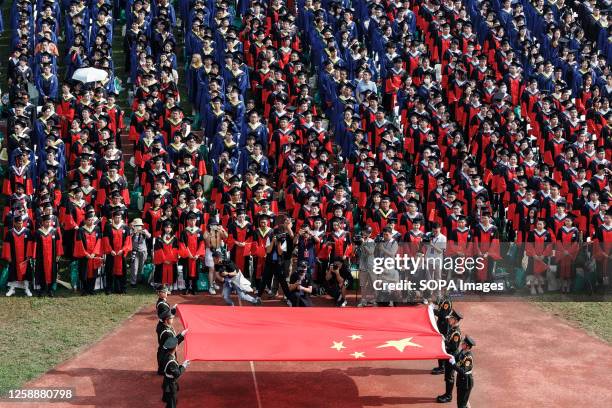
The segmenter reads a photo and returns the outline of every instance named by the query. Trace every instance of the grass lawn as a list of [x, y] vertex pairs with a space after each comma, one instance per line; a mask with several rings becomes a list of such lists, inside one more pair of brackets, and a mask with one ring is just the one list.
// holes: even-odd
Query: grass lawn
[[82, 297], [65, 289], [58, 290], [56, 298], [26, 298], [21, 295], [9, 298], [2, 296], [0, 311], [0, 353], [3, 357], [0, 366], [0, 395], [5, 394], [9, 389], [16, 388], [37, 377], [59, 363], [73, 356], [86, 346], [100, 339], [143, 306], [153, 304], [157, 295], [149, 288], [139, 288], [130, 290], [127, 295], [99, 295]]
[[554, 315], [567, 320], [578, 325], [592, 335], [596, 336], [612, 344], [612, 327], [609, 322], [612, 321], [612, 302], [537, 302], [538, 305]]

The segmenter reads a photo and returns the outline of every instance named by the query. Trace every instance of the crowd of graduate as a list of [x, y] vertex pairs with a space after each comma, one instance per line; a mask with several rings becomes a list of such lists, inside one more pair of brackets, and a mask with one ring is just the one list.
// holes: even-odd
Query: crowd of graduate
[[[174, 285], [181, 271], [188, 292], [195, 292], [202, 274], [208, 273], [211, 293], [230, 280], [220, 275], [214, 255], [231, 260], [257, 287], [259, 296], [279, 285], [287, 295], [297, 287], [285, 281], [292, 271], [306, 271], [317, 286], [337, 286], [352, 282], [349, 266], [357, 247], [380, 236], [418, 244], [434, 228], [455, 244], [447, 248], [451, 256], [480, 255], [491, 261], [469, 279], [491, 280], [499, 240], [526, 242], [531, 280], [541, 286], [548, 263], [558, 263], [564, 291], [569, 291], [579, 242], [592, 242], [588, 254], [595, 259], [600, 284], [608, 285], [612, 216], [609, 202], [612, 144], [612, 79], [608, 33], [612, 15], [602, 2], [482, 0], [369, 1], [291, 0], [177, 0], [16, 0], [10, 8], [11, 54], [7, 65], [9, 107], [5, 143], [9, 168], [3, 187], [5, 197], [3, 258], [9, 262], [9, 294], [22, 287], [29, 295], [32, 279], [40, 293], [53, 294], [60, 257], [78, 262], [82, 293], [94, 293], [99, 272], [105, 292], [125, 293], [128, 276], [135, 285], [149, 259], [155, 266], [152, 283]], [[111, 47], [116, 23], [125, 20], [122, 69], [115, 70]], [[71, 79], [76, 70], [85, 66], [107, 71], [106, 81], [85, 84]], [[129, 87], [131, 106], [124, 111], [117, 104], [119, 79]], [[142, 191], [141, 209], [134, 207], [132, 191]], [[134, 146], [133, 159], [123, 154], [126, 142]], [[570, 249], [552, 252], [555, 241]], [[131, 166], [135, 178], [125, 178]]]

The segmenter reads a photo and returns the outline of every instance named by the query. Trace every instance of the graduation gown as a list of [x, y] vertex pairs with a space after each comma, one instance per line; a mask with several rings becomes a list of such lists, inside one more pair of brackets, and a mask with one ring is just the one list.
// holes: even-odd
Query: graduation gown
[[[93, 279], [97, 277], [97, 271], [102, 264], [102, 233], [100, 227], [95, 224], [91, 229], [84, 225], [78, 229], [75, 237], [74, 256], [79, 259], [79, 272], [83, 281]], [[87, 254], [93, 254], [96, 258], [88, 258]]]
[[489, 225], [486, 229], [482, 224], [478, 224], [474, 230], [474, 243], [473, 247], [476, 254], [488, 252], [488, 256], [484, 260], [484, 268], [476, 268], [476, 277], [478, 281], [483, 282], [487, 280], [491, 260], [495, 260], [500, 259], [500, 254], [499, 241], [497, 232], [497, 228], [493, 225]]
[[251, 248], [251, 253], [254, 257], [253, 262], [254, 260], [255, 277], [260, 280], [263, 275], [265, 265], [267, 256], [267, 248], [270, 244], [274, 235], [274, 231], [271, 227], [266, 230], [262, 230], [261, 228], [257, 228], [254, 232], [254, 236], [253, 241]]
[[547, 257], [551, 256], [553, 248], [552, 244], [553, 240], [549, 231], [545, 229], [540, 232], [536, 230], [533, 230], [528, 233], [527, 240], [525, 244], [525, 253], [529, 258], [527, 272], [538, 276], [543, 274], [548, 268], [548, 264], [543, 260], [538, 260], [533, 257], [538, 256], [542, 256]]
[[[102, 253], [106, 255], [106, 267], [111, 269], [113, 276], [124, 276], [126, 271], [126, 263], [127, 255], [132, 249], [132, 245], [130, 232], [130, 228], [123, 223], [118, 226], [114, 226], [112, 222], [108, 222], [105, 227], [102, 239]], [[123, 250], [123, 254], [112, 256], [111, 254], [111, 250], [116, 252]]]
[[[175, 283], [177, 278], [177, 265], [179, 253], [179, 248], [178, 241], [173, 234], [169, 239], [164, 237], [163, 236], [155, 240], [153, 256], [153, 262], [155, 265], [155, 277], [154, 282], [167, 285], [171, 285]], [[166, 262], [171, 262], [168, 264], [164, 263]]]
[[[246, 273], [248, 264], [247, 259], [251, 254], [251, 245], [253, 241], [252, 226], [250, 223], [246, 222], [241, 227], [237, 222], [232, 222], [228, 227], [228, 235], [227, 244], [230, 251], [230, 256], [232, 260], [240, 270]], [[236, 245], [236, 242], [244, 242], [245, 246], [240, 246]]]
[[579, 231], [573, 226], [569, 228], [563, 226], [558, 231], [556, 236], [555, 251], [555, 257], [557, 260], [559, 268], [559, 277], [562, 279], [569, 279], [572, 277], [573, 263], [574, 263], [579, 250], [579, 246], [578, 242], [579, 238]]
[[36, 262], [36, 282], [43, 287], [47, 287], [56, 282], [57, 277], [58, 265], [55, 259], [63, 254], [62, 239], [59, 230], [53, 227], [46, 231], [39, 229], [34, 234], [33, 252]]
[[[200, 228], [196, 227], [192, 230], [185, 228], [180, 235], [179, 249], [180, 263], [183, 268], [183, 275], [185, 279], [196, 279], [198, 275], [198, 263], [205, 254], [205, 245], [203, 235]], [[191, 259], [190, 256], [198, 257], [200, 259]]]
[[8, 282], [21, 281], [31, 281], [32, 277], [30, 263], [32, 256], [32, 235], [29, 229], [23, 228], [19, 231], [11, 228], [4, 237], [2, 249], [2, 257], [8, 264], [9, 269]]

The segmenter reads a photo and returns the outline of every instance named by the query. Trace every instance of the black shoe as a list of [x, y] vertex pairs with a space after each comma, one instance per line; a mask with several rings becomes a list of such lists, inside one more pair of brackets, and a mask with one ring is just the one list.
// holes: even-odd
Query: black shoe
[[48, 296], [52, 298], [55, 297], [54, 293], [55, 292], [51, 291], [49, 293], [48, 291]]
[[439, 375], [444, 374], [444, 368], [438, 367], [436, 367], [432, 369], [431, 372], [432, 375]]
[[37, 293], [37, 297], [41, 298], [43, 296], [43, 292], [42, 291], [38, 291]]
[[135, 284], [131, 284], [130, 286], [131, 288], [135, 288], [138, 286]]
[[451, 396], [444, 394], [437, 397], [436, 400], [439, 403], [450, 403], [452, 400], [452, 396]]

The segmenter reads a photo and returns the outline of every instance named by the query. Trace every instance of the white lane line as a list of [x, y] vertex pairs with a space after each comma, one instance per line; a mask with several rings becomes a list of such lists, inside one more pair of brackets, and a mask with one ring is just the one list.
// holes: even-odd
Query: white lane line
[[[261, 402], [261, 399], [257, 380], [256, 375], [254, 363], [253, 361], [249, 361], [250, 365], [251, 373], [252, 374], [255, 391], [257, 403], [257, 408], [262, 408], [263, 406]], [[241, 308], [242, 304], [240, 296], [238, 296], [238, 301]]]
[[257, 403], [258, 408], [262, 408], [262, 406], [260, 394], [255, 370], [254, 363], [253, 361], [249, 361], [254, 384]]

